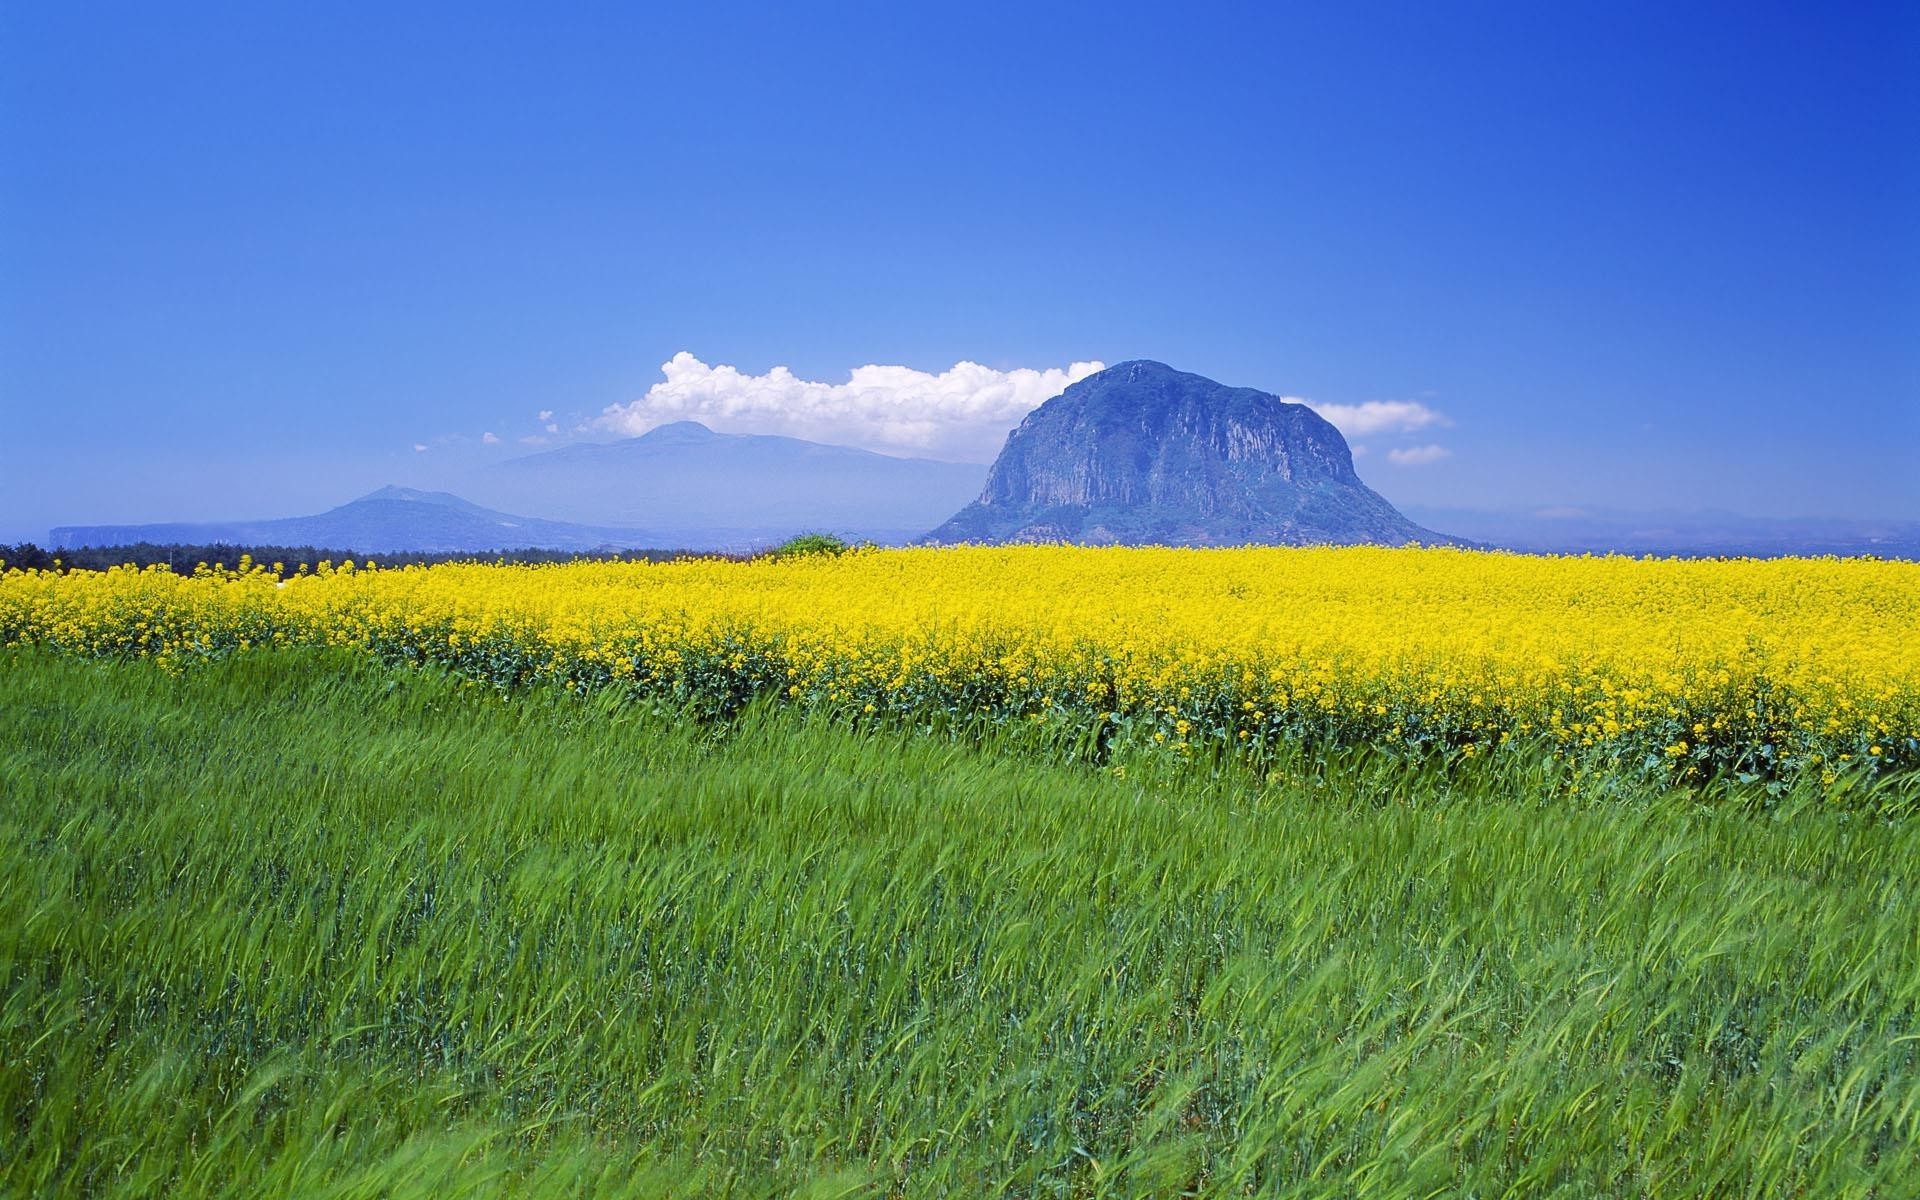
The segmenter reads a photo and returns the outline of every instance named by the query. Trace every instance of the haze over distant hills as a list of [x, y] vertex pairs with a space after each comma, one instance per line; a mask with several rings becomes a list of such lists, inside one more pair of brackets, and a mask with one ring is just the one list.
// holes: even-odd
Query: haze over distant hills
[[153, 542], [306, 545], [350, 548], [360, 553], [479, 552], [526, 548], [585, 550], [624, 548], [748, 551], [812, 529], [893, 545], [914, 539], [978, 491], [986, 466], [900, 458], [786, 437], [725, 435], [683, 420], [619, 442], [577, 444], [469, 471], [453, 484], [470, 499], [442, 490], [387, 487], [321, 514], [267, 520], [57, 527], [49, 539], [56, 548]]
[[1343, 435], [1312, 409], [1250, 388], [1236, 388], [1143, 359], [1121, 363], [1077, 382], [1030, 413], [1009, 437], [979, 497], [928, 536], [936, 542], [1063, 541], [1100, 544], [1242, 545], [1450, 543], [1456, 540], [1414, 524], [1358, 479]]
[[480, 468], [457, 480], [457, 490], [489, 506], [598, 525], [639, 526], [659, 531], [678, 547], [737, 547], [781, 539], [806, 530], [829, 530], [853, 538], [896, 544], [921, 536], [978, 492], [988, 469], [983, 465], [898, 457], [782, 436], [721, 434], [690, 420], [662, 425], [640, 436], [607, 443], [581, 443]]
[[1529, 553], [1610, 553], [1668, 556], [1750, 556], [1870, 555], [1887, 558], [1920, 559], [1920, 520], [1833, 518], [1760, 518], [1715, 511], [1642, 511], [1562, 506], [1540, 509], [1499, 511], [1409, 506], [1409, 515], [1491, 546]]
[[413, 552], [481, 552], [538, 547], [561, 550], [662, 547], [658, 533], [639, 529], [600, 528], [496, 512], [447, 493], [389, 486], [317, 515], [252, 521], [56, 527], [49, 540], [55, 549], [147, 543], [309, 546], [349, 549], [362, 555]]

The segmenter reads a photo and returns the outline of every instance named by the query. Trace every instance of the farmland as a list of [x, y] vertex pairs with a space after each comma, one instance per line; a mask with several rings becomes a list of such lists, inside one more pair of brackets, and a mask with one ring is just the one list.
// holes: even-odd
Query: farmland
[[1913, 820], [1920, 577], [1912, 566], [1858, 561], [1683, 563], [1382, 551], [1084, 552], [1038, 549], [853, 554], [805, 561], [549, 567], [11, 574], [0, 578], [0, 1117], [0, 1181], [16, 1195], [341, 1196], [1913, 1195], [1920, 1124], [1920, 825]]
[[1017, 547], [898, 551], [762, 562], [590, 563], [549, 567], [445, 566], [386, 571], [345, 564], [286, 572], [244, 562], [184, 580], [162, 571], [12, 572], [0, 579], [0, 643], [176, 664], [259, 646], [322, 645], [359, 649], [391, 663], [433, 663], [503, 692], [535, 681], [691, 705], [722, 717], [757, 696], [820, 710], [944, 727], [1032, 723], [1080, 729], [1102, 750], [1116, 742], [1152, 743], [1176, 754], [1260, 754], [1284, 742], [1389, 748], [1414, 756], [1546, 751], [1599, 770], [1695, 780], [1732, 774], [1774, 780], [1883, 776], [1920, 763], [1920, 563], [1865, 560], [1686, 561], [1526, 557], [1442, 550], [1115, 550]]

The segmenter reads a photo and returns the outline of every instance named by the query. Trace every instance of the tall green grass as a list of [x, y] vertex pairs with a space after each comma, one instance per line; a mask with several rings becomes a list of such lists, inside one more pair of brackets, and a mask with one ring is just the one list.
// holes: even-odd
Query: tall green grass
[[1002, 746], [840, 729], [769, 711], [718, 728], [543, 692], [504, 703], [445, 679], [308, 653], [248, 654], [176, 678], [139, 664], [105, 666], [18, 652], [0, 657], [0, 1171], [9, 1194], [198, 1196], [1345, 1195], [1920, 1196], [1920, 823], [1876, 821], [1804, 798], [1764, 808], [1623, 785], [1583, 804], [1520, 769], [1451, 775], [1362, 755], [1281, 763], [1267, 775], [1133, 763], [1099, 772]]

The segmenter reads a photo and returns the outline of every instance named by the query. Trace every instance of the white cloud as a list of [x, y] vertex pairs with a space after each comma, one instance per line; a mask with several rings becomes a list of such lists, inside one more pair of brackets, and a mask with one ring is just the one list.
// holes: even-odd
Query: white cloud
[[488, 445], [492, 445], [499, 444], [500, 438], [492, 432], [483, 432], [482, 439], [483, 444]]
[[429, 448], [428, 444], [415, 442], [412, 446], [413, 450], [417, 453], [427, 451]]
[[[802, 379], [782, 365], [757, 376], [726, 365], [711, 365], [683, 350], [662, 366], [664, 379], [631, 403], [612, 405], [582, 428], [632, 436], [674, 420], [696, 420], [728, 433], [774, 433], [877, 450], [982, 462], [991, 460], [1004, 443], [1006, 432], [1028, 413], [1075, 382], [1104, 368], [1101, 362], [1075, 362], [1064, 368], [998, 370], [965, 360], [937, 374], [897, 365], [861, 365], [839, 383]], [[1318, 404], [1290, 395], [1281, 399], [1311, 407], [1349, 438], [1409, 432], [1452, 425], [1445, 415], [1416, 400], [1370, 401], [1357, 404]], [[1387, 460], [1402, 467], [1430, 463], [1451, 454], [1444, 446], [1430, 445], [1388, 450]], [[1356, 457], [1367, 454], [1366, 446], [1353, 446]], [[552, 411], [541, 411], [541, 421], [550, 422]], [[549, 422], [545, 431], [557, 435], [558, 426]]]
[[1387, 453], [1388, 460], [1396, 466], [1414, 466], [1428, 464], [1450, 456], [1452, 451], [1436, 443], [1415, 447], [1390, 449]]
[[632, 403], [609, 405], [591, 426], [624, 435], [635, 435], [672, 420], [698, 420], [723, 432], [780, 434], [877, 450], [985, 462], [998, 452], [1008, 430], [1033, 409], [1077, 381], [1104, 368], [1101, 362], [1076, 362], [1064, 368], [998, 370], [964, 360], [938, 375], [899, 365], [867, 365], [853, 369], [844, 383], [803, 380], [781, 365], [762, 375], [747, 374], [727, 365], [711, 366], [683, 350], [661, 368], [665, 378]]
[[1356, 459], [1362, 458], [1370, 453], [1369, 447], [1363, 444], [1356, 443], [1352, 443], [1349, 448], [1352, 457]]
[[1334, 404], [1316, 404], [1294, 397], [1286, 397], [1292, 402], [1306, 404], [1349, 438], [1383, 432], [1407, 432], [1451, 424], [1443, 415], [1423, 404], [1413, 401], [1369, 401], [1356, 405]]
[[541, 422], [548, 422], [552, 420], [554, 414], [552, 410], [540, 410], [537, 415], [537, 419]]
[[555, 434], [559, 433], [559, 427], [557, 423], [550, 422], [543, 427], [548, 434]]

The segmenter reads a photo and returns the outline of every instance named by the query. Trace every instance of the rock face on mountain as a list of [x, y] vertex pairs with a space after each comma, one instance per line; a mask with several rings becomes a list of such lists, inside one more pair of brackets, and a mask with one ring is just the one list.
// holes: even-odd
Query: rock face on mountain
[[1249, 388], [1234, 388], [1151, 361], [1132, 361], [1087, 377], [1032, 412], [1009, 436], [980, 497], [928, 536], [940, 543], [1061, 541], [1078, 543], [1196, 545], [1456, 542], [1412, 523], [1357, 478], [1348, 446], [1337, 429], [1310, 409]]

